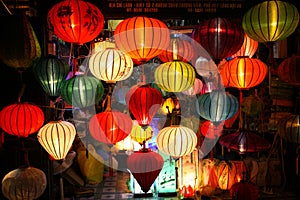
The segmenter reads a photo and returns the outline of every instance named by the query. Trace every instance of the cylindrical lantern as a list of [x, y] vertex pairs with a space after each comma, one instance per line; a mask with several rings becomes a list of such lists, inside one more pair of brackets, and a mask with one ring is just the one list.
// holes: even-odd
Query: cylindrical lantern
[[238, 99], [234, 96], [228, 93], [223, 91], [216, 90], [202, 95], [201, 94], [198, 98], [198, 103], [196, 107], [198, 112], [200, 116], [207, 120], [209, 120], [213, 123], [219, 123], [225, 120], [230, 118], [238, 111], [239, 105]]
[[242, 20], [242, 26], [246, 34], [253, 39], [259, 42], [273, 42], [278, 41], [284, 39], [290, 35], [294, 32], [298, 24], [299, 20], [299, 14], [297, 8], [293, 4], [283, 1], [272, 0], [268, 0], [254, 6], [247, 11]]
[[197, 137], [193, 130], [187, 127], [181, 126], [176, 126], [172, 126], [166, 127], [159, 131], [159, 132], [156, 139], [157, 146], [160, 151], [174, 158], [178, 158], [182, 156], [190, 154], [195, 148], [197, 143]]
[[49, 11], [48, 14], [48, 20], [50, 29], [53, 29], [54, 34], [58, 37], [66, 42], [68, 42], [82, 45], [83, 44], [91, 41], [97, 37], [103, 29], [104, 25], [104, 18], [101, 12], [96, 5], [93, 4], [86, 1], [78, 0], [64, 0], [54, 5]]
[[76, 75], [69, 79], [64, 81], [62, 84], [61, 89], [61, 95], [62, 97], [66, 102], [74, 107], [84, 108], [90, 106], [95, 105], [101, 98], [104, 92], [104, 88], [103, 85], [100, 80], [94, 77], [86, 75]]
[[143, 127], [138, 124], [137, 124], [133, 126], [131, 131], [130, 133], [130, 137], [135, 141], [142, 145], [145, 142], [151, 139], [153, 134], [153, 129], [149, 126]]
[[61, 160], [65, 158], [70, 149], [75, 138], [76, 132], [75, 126], [71, 123], [66, 121], [60, 120], [56, 121], [51, 121], [46, 124], [42, 127], [40, 129], [37, 135], [38, 140], [41, 145], [49, 154], [53, 159], [57, 160]]
[[156, 68], [154, 73], [155, 79], [155, 81], [160, 88], [166, 91], [171, 92], [181, 92], [187, 90], [193, 86], [195, 79], [196, 73], [195, 75], [195, 70], [190, 64], [180, 61], [173, 61], [171, 62], [167, 62], [160, 65]]
[[298, 114], [296, 115], [289, 115], [289, 116], [285, 118], [280, 120], [279, 127], [279, 133], [283, 139], [284, 138], [287, 141], [293, 143], [300, 144], [300, 123], [299, 116]]
[[240, 57], [248, 57], [252, 58], [253, 56], [256, 52], [258, 48], [258, 42], [255, 40], [251, 38], [247, 35], [245, 33], [244, 37], [244, 41], [242, 47], [234, 54], [230, 56], [231, 58]]
[[169, 30], [165, 23], [157, 19], [140, 16], [128, 18], [119, 23], [116, 28], [114, 32], [114, 37], [117, 47], [121, 50], [127, 53], [135, 60], [139, 62], [146, 62], [158, 55], [169, 46], [170, 42], [170, 35]]
[[258, 59], [246, 57], [237, 57], [225, 63], [222, 69], [220, 70], [220, 74], [222, 78], [224, 86], [227, 87], [234, 87], [240, 89], [248, 89], [254, 87], [258, 85], [264, 80], [266, 76], [268, 71], [268, 67], [265, 63]]
[[201, 93], [203, 86], [203, 84], [201, 80], [197, 78], [195, 78], [195, 81], [193, 86], [187, 90], [183, 91], [182, 93], [186, 95], [193, 96], [194, 96]]
[[14, 135], [20, 137], [26, 137], [30, 134], [36, 133], [44, 123], [44, 114], [40, 107], [36, 105], [26, 102], [21, 102], [13, 104], [12, 104], [5, 107], [1, 110], [0, 115], [0, 126], [2, 130], [9, 134]]
[[4, 196], [10, 200], [31, 200], [38, 199], [44, 192], [46, 188], [47, 184], [46, 176], [44, 172], [41, 170], [37, 168], [29, 166], [30, 167], [21, 167], [9, 172], [10, 173], [6, 174], [2, 180], [2, 192]]
[[280, 63], [277, 70], [278, 70], [278, 75], [281, 79], [287, 83], [292, 85], [298, 87], [300, 86], [300, 75], [299, 77], [300, 71], [300, 55], [292, 55], [292, 56], [287, 58]]
[[48, 57], [44, 57], [40, 58], [37, 62], [35, 62], [32, 68], [34, 76], [42, 87], [45, 92], [49, 97], [53, 102], [60, 94], [60, 88], [62, 83], [66, 78], [70, 70], [70, 67], [68, 63], [65, 59], [60, 59], [56, 57], [52, 56], [46, 56]]
[[89, 67], [90, 71], [95, 77], [108, 83], [115, 83], [118, 81], [127, 79], [132, 73], [133, 71], [133, 62], [129, 55], [115, 48], [107, 48], [107, 49], [93, 53], [89, 59]]

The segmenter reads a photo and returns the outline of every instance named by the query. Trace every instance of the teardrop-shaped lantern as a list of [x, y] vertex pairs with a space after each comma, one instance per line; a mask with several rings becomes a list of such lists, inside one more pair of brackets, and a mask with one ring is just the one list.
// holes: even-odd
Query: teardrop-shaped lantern
[[122, 113], [118, 111], [105, 111], [96, 114], [90, 119], [89, 124], [89, 129], [92, 136], [97, 141], [109, 144], [114, 144], [124, 139], [130, 134], [132, 127], [132, 120], [129, 115]]
[[280, 63], [277, 70], [278, 70], [278, 75], [282, 80], [291, 85], [298, 87], [300, 86], [300, 75], [299, 77], [300, 71], [300, 55], [292, 55], [292, 56], [285, 59]]
[[173, 61], [171, 62], [167, 62], [160, 65], [156, 68], [154, 73], [155, 79], [155, 81], [160, 88], [166, 91], [171, 92], [181, 92], [187, 90], [193, 86], [195, 79], [196, 75], [195, 70], [193, 66], [185, 62], [179, 61]]
[[200, 127], [201, 134], [205, 137], [211, 139], [219, 138], [222, 134], [223, 128], [224, 123], [215, 124], [210, 121], [206, 120], [208, 121], [203, 122]]
[[66, 42], [68, 42], [81, 45], [87, 42], [91, 41], [97, 37], [103, 29], [104, 25], [104, 18], [101, 12], [96, 5], [86, 1], [78, 0], [64, 0], [54, 5], [49, 11], [48, 14], [48, 23], [50, 27], [53, 31], [55, 35]]
[[153, 130], [151, 126], [149, 126], [143, 127], [138, 124], [137, 124], [133, 126], [131, 131], [130, 133], [130, 137], [135, 141], [142, 145], [145, 142], [151, 139], [153, 134]]
[[247, 35], [245, 33], [244, 37], [244, 41], [242, 46], [236, 53], [231, 56], [231, 58], [240, 57], [244, 56], [252, 58], [255, 54], [258, 48], [258, 42], [255, 40], [251, 38]]
[[26, 138], [30, 134], [36, 133], [44, 123], [44, 114], [40, 107], [31, 103], [25, 102], [17, 102], [19, 103], [12, 104], [5, 107], [1, 110], [0, 115], [0, 126], [2, 130], [9, 134], [14, 135], [20, 137], [24, 137]]
[[201, 93], [203, 86], [203, 84], [201, 80], [197, 78], [195, 78], [195, 81], [193, 86], [187, 90], [183, 91], [182, 93], [189, 96], [194, 96]]
[[225, 63], [220, 71], [220, 74], [222, 78], [224, 86], [227, 87], [233, 87], [241, 89], [248, 89], [256, 86], [260, 84], [265, 78], [267, 74], [268, 70], [268, 68], [266, 64], [260, 60], [255, 58], [243, 57], [237, 57]]
[[40, 129], [37, 135], [38, 140], [41, 145], [48, 153], [53, 159], [57, 160], [61, 160], [65, 158], [70, 149], [72, 145], [76, 135], [76, 131], [75, 126], [71, 123], [66, 121], [60, 120], [56, 121], [51, 121], [46, 124], [42, 127]]
[[159, 131], [156, 140], [157, 146], [160, 151], [174, 158], [178, 158], [189, 154], [195, 149], [197, 142], [197, 137], [193, 130], [187, 127], [183, 126], [177, 126], [173, 125], [173, 126], [166, 127]]
[[278, 41], [284, 39], [293, 33], [297, 27], [299, 20], [299, 14], [297, 8], [293, 4], [283, 1], [272, 0], [268, 0], [258, 4], [254, 6], [247, 11], [243, 17], [242, 22], [242, 26], [246, 34], [253, 39], [259, 42], [273, 42]]
[[32, 68], [34, 76], [42, 87], [44, 91], [49, 97], [50, 99], [54, 101], [60, 94], [60, 90], [62, 82], [65, 80], [70, 70], [70, 67], [68, 63], [65, 59], [60, 59], [54, 56], [48, 55], [50, 56], [40, 58], [33, 66]]
[[193, 30], [192, 34], [192, 38], [203, 46], [207, 52], [211, 55], [212, 59], [215, 60], [216, 64], [220, 61], [232, 55], [238, 51], [241, 47], [243, 43], [244, 39], [244, 32], [241, 26], [232, 20], [225, 18], [216, 17], [212, 18], [200, 22], [198, 26]]
[[129, 91], [127, 92], [125, 97], [128, 108], [131, 113], [138, 122], [139, 126], [145, 126], [149, 125], [152, 119], [156, 113], [160, 108], [160, 106], [162, 102], [162, 96], [160, 92], [156, 89], [149, 86], [151, 85], [142, 85], [140, 86], [136, 85], [132, 87], [131, 87]]
[[201, 117], [202, 117], [207, 120], [209, 120], [213, 123], [219, 123], [225, 120], [230, 118], [234, 115], [235, 115], [239, 108], [239, 103], [237, 98], [227, 92], [217, 90], [201, 95], [198, 98], [197, 111]]
[[143, 192], [146, 193], [148, 192], [151, 186], [159, 174], [164, 164], [164, 160], [161, 155], [148, 149], [142, 149], [139, 151], [135, 152], [129, 156], [128, 156], [127, 160], [127, 164], [128, 168], [132, 174], [139, 184]]
[[108, 48], [104, 50], [96, 52], [92, 54], [89, 60], [89, 67], [90, 71], [95, 77], [108, 83], [115, 83], [118, 81], [127, 79], [132, 73], [133, 71], [133, 62], [130, 56], [127, 54], [115, 48]]
[[288, 115], [290, 116], [283, 118], [285, 119], [281, 119], [278, 127], [279, 127], [278, 129], [280, 136], [286, 140], [287, 141], [293, 143], [300, 144], [300, 118], [298, 114], [296, 115], [292, 114], [294, 115]]
[[94, 77], [86, 75], [76, 75], [69, 79], [64, 81], [62, 84], [61, 89], [61, 95], [64, 100], [69, 104], [75, 107], [83, 108], [94, 105], [100, 100], [104, 92], [104, 88], [103, 85], [100, 80]]
[[115, 42], [118, 48], [123, 51], [127, 53], [135, 60], [139, 62], [146, 62], [158, 55], [169, 46], [170, 42], [170, 35], [169, 30], [165, 23], [157, 19], [141, 16], [135, 16], [137, 17], [128, 18], [119, 23], [116, 28], [114, 32], [114, 36]]
[[37, 168], [29, 166], [30, 167], [21, 167], [11, 171], [5, 175], [3, 179], [2, 180], [2, 192], [4, 196], [10, 200], [32, 200], [37, 199], [43, 194], [45, 190], [47, 185], [47, 181], [45, 173], [41, 170]]

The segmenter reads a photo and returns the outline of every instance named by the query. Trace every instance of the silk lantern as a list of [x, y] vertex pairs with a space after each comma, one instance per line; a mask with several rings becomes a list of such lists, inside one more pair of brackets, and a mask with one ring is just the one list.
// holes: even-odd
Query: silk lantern
[[277, 73], [280, 78], [287, 83], [296, 87], [299, 87], [300, 85], [300, 79], [299, 75], [300, 73], [299, 69], [300, 71], [299, 65], [300, 67], [300, 55], [292, 55], [292, 56], [285, 59], [279, 64], [278, 69], [277, 68], [278, 73]]
[[50, 29], [53, 29], [54, 34], [58, 37], [66, 42], [82, 45], [83, 44], [91, 41], [97, 37], [103, 29], [104, 25], [104, 18], [101, 12], [96, 5], [93, 4], [86, 1], [76, 0], [64, 0], [54, 5], [49, 11], [48, 14], [48, 22]]
[[133, 62], [129, 55], [121, 51], [116, 48], [107, 48], [107, 49], [93, 53], [89, 59], [88, 64], [89, 62], [89, 68], [91, 73], [97, 78], [106, 82], [107, 83], [115, 83], [118, 81], [124, 80], [126, 79], [132, 74], [133, 70]]
[[215, 124], [208, 120], [204, 122], [203, 122], [200, 127], [201, 134], [207, 138], [212, 139], [219, 138], [221, 136], [223, 129], [223, 127], [224, 123], [220, 123], [215, 125]]
[[104, 90], [103, 84], [102, 84], [100, 80], [94, 77], [86, 75], [76, 75], [69, 79], [64, 81], [62, 84], [61, 89], [61, 95], [62, 97], [66, 102], [74, 107], [85, 108], [89, 106], [95, 105], [101, 98], [103, 96]]
[[4, 196], [10, 200], [32, 200], [37, 199], [42, 196], [45, 190], [47, 185], [47, 181], [45, 173], [41, 170], [37, 168], [29, 166], [27, 167], [20, 167], [7, 173], [2, 180], [2, 192]]
[[181, 92], [187, 90], [193, 86], [194, 84], [195, 79], [196, 75], [195, 70], [190, 64], [180, 61], [173, 61], [171, 62], [167, 62], [160, 65], [156, 68], [154, 73], [155, 81], [160, 88], [168, 92]]
[[239, 181], [241, 182], [234, 183], [231, 188], [230, 191], [230, 196], [234, 199], [252, 200], [256, 200], [259, 199], [259, 190], [257, 186], [254, 183], [246, 181]]
[[131, 58], [138, 62], [144, 63], [150, 60], [159, 54], [169, 46], [170, 42], [170, 35], [169, 30], [165, 23], [157, 19], [143, 16], [138, 16], [134, 17], [128, 18], [118, 24], [114, 32], [114, 37], [116, 45], [119, 49], [129, 54]]
[[259, 42], [275, 42], [286, 38], [294, 32], [298, 24], [299, 20], [299, 14], [297, 8], [292, 4], [287, 2], [274, 0], [269, 0], [258, 4], [250, 8], [244, 15], [242, 21], [242, 26], [246, 34], [253, 39]]
[[297, 144], [300, 144], [300, 126], [299, 115], [297, 114], [292, 114], [282, 119], [281, 118], [278, 129], [280, 136], [286, 140], [286, 141]]
[[75, 127], [72, 123], [62, 120], [58, 120], [56, 121], [51, 121], [46, 124], [39, 129], [37, 136], [38, 140], [41, 145], [48, 153], [53, 159], [57, 160], [61, 160], [65, 158], [70, 149], [72, 145], [76, 135], [76, 131]]
[[5, 107], [1, 110], [0, 115], [0, 126], [2, 130], [9, 134], [25, 138], [29, 136], [29, 135], [37, 132], [43, 124], [44, 122], [44, 114], [41, 108], [38, 106], [34, 104], [26, 102], [17, 102], [19, 103], [12, 104]]
[[138, 124], [137, 124], [133, 126], [131, 131], [130, 133], [130, 137], [135, 141], [142, 145], [145, 142], [151, 139], [153, 134], [153, 128], [152, 130], [151, 126], [143, 127]]
[[255, 54], [258, 48], [258, 42], [255, 40], [251, 38], [247, 35], [245, 33], [244, 37], [244, 41], [242, 46], [236, 53], [229, 57], [233, 58], [238, 57], [242, 57], [244, 56], [252, 58]]
[[203, 83], [202, 82], [199, 78], [195, 78], [194, 85], [190, 88], [189, 89], [182, 92], [184, 94], [190, 96], [194, 96], [201, 93], [203, 87]]
[[33, 73], [35, 77], [39, 83], [42, 87], [44, 91], [49, 97], [52, 101], [56, 101], [55, 100], [60, 94], [60, 90], [62, 83], [66, 78], [70, 70], [70, 67], [68, 63], [65, 59], [61, 59], [51, 55], [46, 56], [48, 57], [44, 57], [40, 58], [37, 62], [35, 62], [32, 68]]
[[148, 192], [151, 186], [159, 174], [164, 165], [164, 161], [163, 157], [159, 154], [148, 149], [144, 148], [140, 150], [135, 152], [129, 156], [128, 155], [127, 161], [127, 165], [129, 170], [132, 174], [139, 184], [143, 192], [146, 193]]
[[159, 131], [157, 136], [156, 139], [157, 146], [159, 150], [160, 151], [176, 159], [189, 154], [195, 149], [197, 142], [197, 137], [193, 130], [187, 127], [178, 125], [173, 125], [164, 128]]
[[129, 91], [127, 92], [125, 97], [127, 106], [128, 106], [130, 112], [138, 122], [139, 126], [148, 126], [156, 113], [160, 108], [162, 101], [162, 96], [160, 92], [156, 89], [149, 86], [151, 85], [143, 85], [139, 86], [135, 86], [131, 87]]

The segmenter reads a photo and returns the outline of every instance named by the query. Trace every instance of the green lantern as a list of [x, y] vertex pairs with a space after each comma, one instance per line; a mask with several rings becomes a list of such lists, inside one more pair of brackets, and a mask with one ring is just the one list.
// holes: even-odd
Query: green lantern
[[271, 0], [269, 1], [265, 1], [249, 9], [243, 17], [242, 23], [245, 33], [250, 37], [255, 40], [259, 42], [275, 42], [286, 38], [294, 32], [298, 24], [299, 20], [299, 14], [297, 9], [294, 5], [287, 2], [281, 1]]
[[96, 102], [100, 100], [104, 92], [104, 88], [102, 82], [98, 79], [94, 77], [82, 74], [82, 75], [73, 76], [73, 77], [69, 79], [64, 81], [61, 87], [61, 95], [64, 100], [69, 104], [75, 107], [84, 108], [85, 108], [89, 106], [95, 105]]

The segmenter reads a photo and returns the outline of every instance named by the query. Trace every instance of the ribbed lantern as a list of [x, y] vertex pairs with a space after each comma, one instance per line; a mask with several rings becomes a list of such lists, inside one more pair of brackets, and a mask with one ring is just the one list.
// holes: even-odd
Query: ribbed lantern
[[118, 81], [124, 80], [126, 79], [132, 74], [133, 70], [133, 62], [130, 56], [122, 51], [121, 51], [116, 48], [107, 48], [107, 49], [93, 53], [89, 59], [89, 67], [90, 71], [95, 77], [108, 83], [115, 83]]
[[265, 1], [254, 6], [247, 11], [243, 17], [242, 22], [242, 26], [246, 34], [253, 39], [259, 42], [273, 42], [278, 41], [284, 39], [290, 35], [294, 32], [298, 24], [299, 20], [299, 14], [297, 8], [292, 4], [284, 1], [270, 0], [269, 1]]
[[280, 63], [277, 70], [278, 70], [278, 75], [282, 80], [291, 85], [298, 87], [300, 86], [300, 75], [299, 77], [300, 71], [300, 55], [292, 55], [292, 56], [287, 58]]
[[256, 86], [260, 84], [265, 78], [267, 74], [268, 70], [268, 68], [266, 64], [260, 60], [255, 58], [243, 57], [237, 57], [225, 63], [223, 67], [220, 71], [220, 74], [222, 78], [224, 86], [227, 87], [234, 87], [240, 89], [248, 89]]
[[84, 108], [90, 106], [94, 105], [100, 100], [103, 95], [104, 91], [104, 89], [103, 85], [100, 80], [94, 77], [86, 75], [76, 75], [69, 79], [64, 81], [62, 84], [61, 89], [61, 95], [62, 97], [66, 102], [74, 107]]
[[214, 61], [218, 64], [221, 60], [226, 58], [232, 55], [238, 51], [241, 47], [243, 43], [244, 39], [244, 32], [241, 26], [237, 23], [232, 20], [225, 18], [215, 17], [217, 18], [211, 18], [203, 21], [193, 30], [192, 34], [192, 38], [200, 44], [211, 56]]
[[143, 85], [139, 86], [135, 86], [131, 87], [129, 91], [127, 92], [125, 97], [127, 106], [128, 106], [130, 112], [138, 122], [139, 126], [145, 126], [149, 125], [152, 119], [156, 113], [160, 108], [162, 101], [162, 96], [160, 92], [156, 89], [149, 86], [151, 85]]
[[182, 92], [184, 94], [190, 96], [194, 96], [201, 93], [203, 86], [203, 84], [201, 80], [197, 78], [195, 78], [194, 85], [190, 88], [189, 89]]
[[5, 197], [10, 200], [32, 200], [37, 199], [43, 194], [45, 190], [47, 185], [47, 181], [45, 173], [41, 170], [37, 168], [29, 166], [30, 167], [21, 167], [11, 171], [7, 174], [6, 174], [2, 180], [2, 192]]
[[143, 127], [138, 124], [137, 124], [133, 126], [131, 131], [130, 134], [131, 139], [137, 142], [142, 145], [145, 142], [151, 139], [153, 134], [153, 130], [151, 126]]
[[33, 73], [35, 77], [39, 83], [42, 87], [44, 91], [49, 97], [50, 99], [54, 101], [60, 94], [60, 90], [62, 82], [65, 80], [70, 70], [70, 67], [68, 63], [65, 59], [61, 59], [54, 56], [48, 55], [50, 56], [40, 58], [37, 62], [35, 62], [32, 68]]
[[127, 161], [127, 165], [129, 170], [132, 174], [139, 184], [143, 192], [146, 193], [150, 190], [150, 188], [162, 169], [164, 164], [164, 160], [162, 156], [159, 154], [150, 150], [151, 149], [146, 149], [144, 148], [139, 151], [135, 152], [129, 156], [128, 155]]
[[118, 48], [123, 51], [127, 53], [135, 60], [143, 63], [148, 61], [158, 55], [169, 46], [170, 42], [170, 35], [169, 30], [165, 23], [157, 19], [141, 16], [135, 16], [137, 17], [128, 18], [119, 23], [116, 28], [114, 32], [114, 36], [115, 42]]
[[239, 104], [238, 99], [234, 96], [224, 91], [216, 90], [202, 95], [201, 94], [198, 98], [198, 103], [196, 107], [199, 114], [199, 115], [205, 119], [217, 124], [225, 120], [230, 118], [235, 115], [239, 108]]
[[17, 102], [19, 103], [12, 104], [5, 107], [1, 110], [0, 115], [0, 126], [2, 130], [9, 134], [17, 136], [26, 138], [29, 135], [37, 132], [43, 124], [44, 122], [44, 114], [40, 107], [31, 103], [25, 102]]
[[49, 11], [48, 14], [48, 23], [50, 27], [53, 31], [55, 35], [66, 42], [82, 45], [83, 44], [91, 41], [97, 37], [103, 29], [104, 25], [104, 18], [101, 12], [96, 5], [93, 4], [86, 1], [76, 0], [64, 0], [54, 5]]
[[38, 140], [41, 145], [48, 153], [53, 159], [57, 160], [61, 160], [65, 158], [70, 149], [72, 145], [76, 135], [76, 131], [75, 127], [72, 123], [62, 120], [59, 120], [55, 121], [51, 121], [46, 124], [42, 127], [40, 129], [37, 135]]
[[244, 56], [252, 58], [255, 54], [258, 48], [258, 42], [255, 40], [251, 38], [247, 35], [245, 33], [244, 37], [244, 41], [242, 46], [236, 53], [229, 57], [231, 57], [232, 58]]
[[187, 127], [178, 125], [177, 126], [173, 125], [173, 126], [166, 127], [159, 131], [157, 136], [156, 139], [157, 146], [160, 151], [176, 159], [185, 155], [187, 155], [191, 153], [195, 148], [197, 144], [197, 137], [193, 130]]
[[300, 144], [300, 124], [299, 117], [298, 113], [297, 115], [292, 114], [294, 115], [288, 115], [290, 116], [283, 118], [285, 119], [281, 119], [278, 127], [279, 127], [278, 129], [280, 136], [286, 140], [287, 141], [293, 143]]
[[192, 65], [189, 64], [185, 62], [179, 61], [173, 61], [171, 62], [167, 62], [160, 65], [156, 68], [154, 73], [155, 79], [155, 81], [159, 87], [163, 90], [170, 92], [181, 92], [187, 90], [193, 86], [194, 84], [195, 79], [196, 75], [195, 70]]

